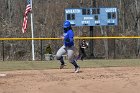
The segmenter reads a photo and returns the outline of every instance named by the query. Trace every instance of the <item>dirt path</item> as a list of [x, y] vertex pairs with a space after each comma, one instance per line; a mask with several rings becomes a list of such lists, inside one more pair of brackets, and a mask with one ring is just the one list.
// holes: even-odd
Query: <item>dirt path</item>
[[6, 74], [6, 76], [1, 76], [0, 77], [0, 93], [140, 93], [140, 68], [138, 67], [131, 67], [133, 68], [128, 67], [118, 68], [120, 67], [116, 67], [114, 68], [83, 68], [79, 69], [82, 71], [79, 73], [73, 73], [73, 69], [61, 69], [63, 70], [58, 69], [42, 70], [18, 71], [0, 72], [1, 74]]

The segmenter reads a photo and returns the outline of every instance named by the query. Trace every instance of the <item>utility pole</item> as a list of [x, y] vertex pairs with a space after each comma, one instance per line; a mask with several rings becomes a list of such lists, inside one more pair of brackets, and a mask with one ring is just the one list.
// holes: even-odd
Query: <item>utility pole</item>
[[[90, 55], [91, 58], [94, 58], [95, 57], [93, 52], [94, 50], [94, 43], [92, 39], [91, 39], [89, 43]], [[94, 30], [93, 26], [90, 26], [90, 37], [91, 37], [95, 36], [93, 30]], [[91, 0], [91, 7], [95, 8], [96, 6], [96, 0]]]
[[10, 28], [11, 26], [11, 18], [12, 20], [11, 15], [11, 11], [12, 13], [11, 8], [11, 0], [8, 0], [8, 4], [9, 10], [8, 8], [9, 12], [9, 16]]
[[[138, 9], [140, 9], [138, 5], [138, 3], [139, 5], [138, 0], [135, 0], [135, 2], [137, 14], [136, 24], [138, 24], [136, 26], [137, 30], [136, 28], [138, 37], [140, 34], [140, 26], [139, 23], [140, 25], [139, 15], [140, 17], [139, 13], [140, 15], [140, 10]], [[137, 42], [137, 57], [140, 57], [140, 39], [138, 39]]]

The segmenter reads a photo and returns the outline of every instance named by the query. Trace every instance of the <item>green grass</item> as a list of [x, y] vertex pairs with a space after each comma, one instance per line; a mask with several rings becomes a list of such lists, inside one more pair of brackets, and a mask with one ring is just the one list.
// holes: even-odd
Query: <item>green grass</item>
[[[58, 69], [60, 64], [59, 62], [55, 60], [56, 61], [1, 61], [0, 64], [0, 71], [4, 71], [19, 70], [37, 70], [52, 69]], [[78, 65], [79, 64], [81, 68], [90, 68], [95, 67], [93, 68], [102, 67], [131, 67], [140, 66], [140, 59], [128, 59], [112, 60], [107, 60], [103, 59], [105, 60], [90, 60], [78, 61]], [[67, 64], [66, 68], [73, 68], [73, 67], [70, 63], [69, 64], [67, 60], [66, 63]]]

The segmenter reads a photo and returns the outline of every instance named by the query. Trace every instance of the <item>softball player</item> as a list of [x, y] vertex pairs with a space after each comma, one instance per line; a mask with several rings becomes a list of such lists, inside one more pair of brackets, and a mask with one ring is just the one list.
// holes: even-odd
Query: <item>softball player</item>
[[74, 34], [72, 29], [71, 26], [71, 25], [69, 21], [65, 21], [63, 25], [64, 29], [63, 38], [64, 44], [57, 52], [56, 57], [58, 61], [59, 59], [61, 63], [60, 68], [61, 70], [65, 65], [65, 63], [62, 56], [63, 54], [67, 53], [68, 59], [70, 63], [74, 65], [75, 69], [75, 73], [79, 72], [79, 68], [80, 68], [77, 64], [74, 58], [74, 49], [75, 49], [74, 45], [74, 41], [73, 37], [74, 39]]

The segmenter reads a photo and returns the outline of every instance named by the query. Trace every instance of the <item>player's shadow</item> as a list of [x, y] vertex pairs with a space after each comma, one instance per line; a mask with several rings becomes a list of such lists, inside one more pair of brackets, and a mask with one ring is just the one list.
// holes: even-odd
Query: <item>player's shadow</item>
[[64, 71], [64, 73], [73, 73], [78, 74], [79, 73], [83, 73], [83, 71], [80, 71], [76, 73], [73, 71]]

